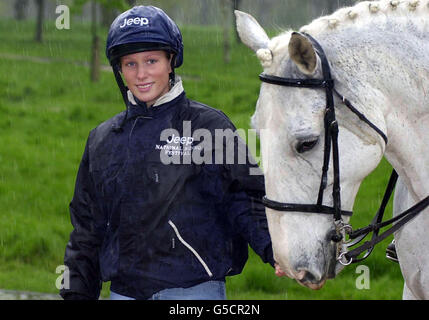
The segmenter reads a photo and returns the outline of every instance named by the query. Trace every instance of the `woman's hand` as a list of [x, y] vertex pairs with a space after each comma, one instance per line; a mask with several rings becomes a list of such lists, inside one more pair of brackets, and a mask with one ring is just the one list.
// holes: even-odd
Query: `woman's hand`
[[286, 273], [282, 271], [282, 270], [279, 264], [277, 263], [275, 263], [275, 275], [279, 277], [287, 276], [286, 275]]

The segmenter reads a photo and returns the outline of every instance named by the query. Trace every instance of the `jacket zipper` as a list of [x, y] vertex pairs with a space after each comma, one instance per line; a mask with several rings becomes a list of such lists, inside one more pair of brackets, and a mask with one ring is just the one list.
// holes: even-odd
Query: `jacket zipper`
[[184, 240], [181, 236], [177, 228], [174, 223], [170, 220], [168, 222], [173, 229], [177, 237], [182, 244], [191, 251], [194, 255], [199, 261], [204, 268], [207, 273], [211, 278], [213, 275], [206, 263], [204, 261], [195, 249]]

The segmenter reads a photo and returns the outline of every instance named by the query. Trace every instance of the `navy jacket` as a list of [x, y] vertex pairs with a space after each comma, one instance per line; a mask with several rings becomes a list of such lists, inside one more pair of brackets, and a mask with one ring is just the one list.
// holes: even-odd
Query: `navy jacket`
[[[139, 299], [146, 299], [162, 289], [176, 287], [189, 287], [208, 280], [224, 280], [226, 276], [240, 273], [248, 259], [248, 243], [264, 262], [274, 264], [264, 207], [260, 200], [264, 194], [264, 181], [262, 175], [248, 175], [251, 168], [258, 170], [257, 165], [249, 163], [237, 164], [237, 155], [247, 148], [241, 139], [227, 139], [221, 144], [214, 142], [216, 129], [236, 129], [222, 112], [186, 98], [184, 92], [168, 103], [146, 109], [130, 103], [128, 115], [123, 112], [103, 123], [90, 132], [77, 176], [74, 196], [70, 204], [71, 221], [74, 227], [67, 245], [64, 259], [70, 275], [70, 288], [60, 290], [64, 298], [80, 295], [93, 299], [98, 299], [102, 281], [111, 281], [111, 291]], [[224, 153], [219, 159], [198, 164], [184, 160], [184, 153], [195, 152]], [[165, 164], [160, 158], [160, 154], [178, 156], [182, 163]], [[163, 129], [175, 129], [177, 134], [169, 135], [164, 141], [160, 139]], [[195, 131], [202, 128], [208, 129], [212, 136], [205, 135], [199, 139]], [[234, 146], [236, 151], [235, 162], [225, 159]], [[191, 124], [191, 133], [186, 134], [184, 125]], [[202, 150], [196, 147], [205, 140], [207, 146]], [[122, 130], [113, 130], [123, 123]], [[209, 139], [213, 139], [211, 149]]]

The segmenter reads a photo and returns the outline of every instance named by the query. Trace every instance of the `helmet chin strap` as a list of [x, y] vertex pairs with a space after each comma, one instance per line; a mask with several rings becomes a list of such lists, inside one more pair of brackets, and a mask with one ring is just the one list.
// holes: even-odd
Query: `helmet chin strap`
[[126, 112], [124, 117], [119, 125], [119, 126], [115, 124], [111, 126], [113, 131], [118, 133], [123, 131], [123, 127], [127, 118], [128, 114], [128, 96], [127, 91], [128, 93], [128, 87], [126, 86], [125, 85], [121, 76], [120, 73], [119, 63], [117, 62], [113, 62], [112, 65], [113, 72], [117, 83], [119, 88], [124, 102], [126, 107]]
[[177, 54], [171, 53], [172, 55], [170, 64], [171, 66], [171, 70], [172, 70], [170, 74], [169, 75], [169, 79], [170, 89], [174, 86], [175, 82], [175, 69], [176, 59], [176, 55]]

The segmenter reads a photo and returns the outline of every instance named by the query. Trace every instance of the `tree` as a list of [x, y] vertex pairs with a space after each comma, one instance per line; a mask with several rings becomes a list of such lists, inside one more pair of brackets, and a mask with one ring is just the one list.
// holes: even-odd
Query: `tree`
[[45, 1], [43, 0], [36, 0], [37, 10], [37, 19], [35, 37], [35, 41], [40, 42], [42, 42], [43, 26], [44, 15], [44, 11]]
[[97, 4], [95, 0], [92, 0], [91, 7], [91, 23], [92, 39], [92, 43], [90, 71], [90, 78], [92, 82], [96, 82], [99, 80], [100, 72], [100, 39], [97, 33]]
[[221, 8], [222, 16], [224, 17], [222, 25], [223, 33], [223, 59], [225, 63], [230, 63], [231, 59], [231, 26], [234, 31], [236, 42], [240, 42], [239, 36], [235, 27], [235, 17], [234, 10], [238, 10], [241, 2], [241, 0], [222, 0], [221, 4]]
[[97, 3], [103, 6], [107, 9], [118, 9], [125, 12], [129, 7], [129, 3], [124, 0], [75, 0], [74, 5], [74, 10], [82, 9], [83, 5], [84, 5], [89, 1], [91, 1], [91, 28], [92, 40], [91, 53], [90, 74], [90, 78], [92, 82], [96, 82], [99, 80], [100, 72], [100, 38], [98, 35], [97, 27], [98, 23], [97, 14]]
[[26, 16], [26, 12], [25, 11], [28, 4], [28, 0], [15, 0], [14, 8], [15, 12], [15, 16], [16, 20], [24, 20]]
[[233, 30], [235, 30], [235, 38], [237, 43], [240, 43], [241, 41], [236, 27], [235, 16], [234, 11], [236, 10], [240, 10], [240, 8], [241, 0], [232, 0], [233, 4]]
[[223, 59], [225, 63], [230, 63], [231, 59], [231, 50], [230, 29], [232, 24], [231, 21], [231, 12], [232, 4], [231, 0], [222, 0], [221, 6], [222, 14], [224, 18], [224, 20], [222, 24], [223, 34]]

